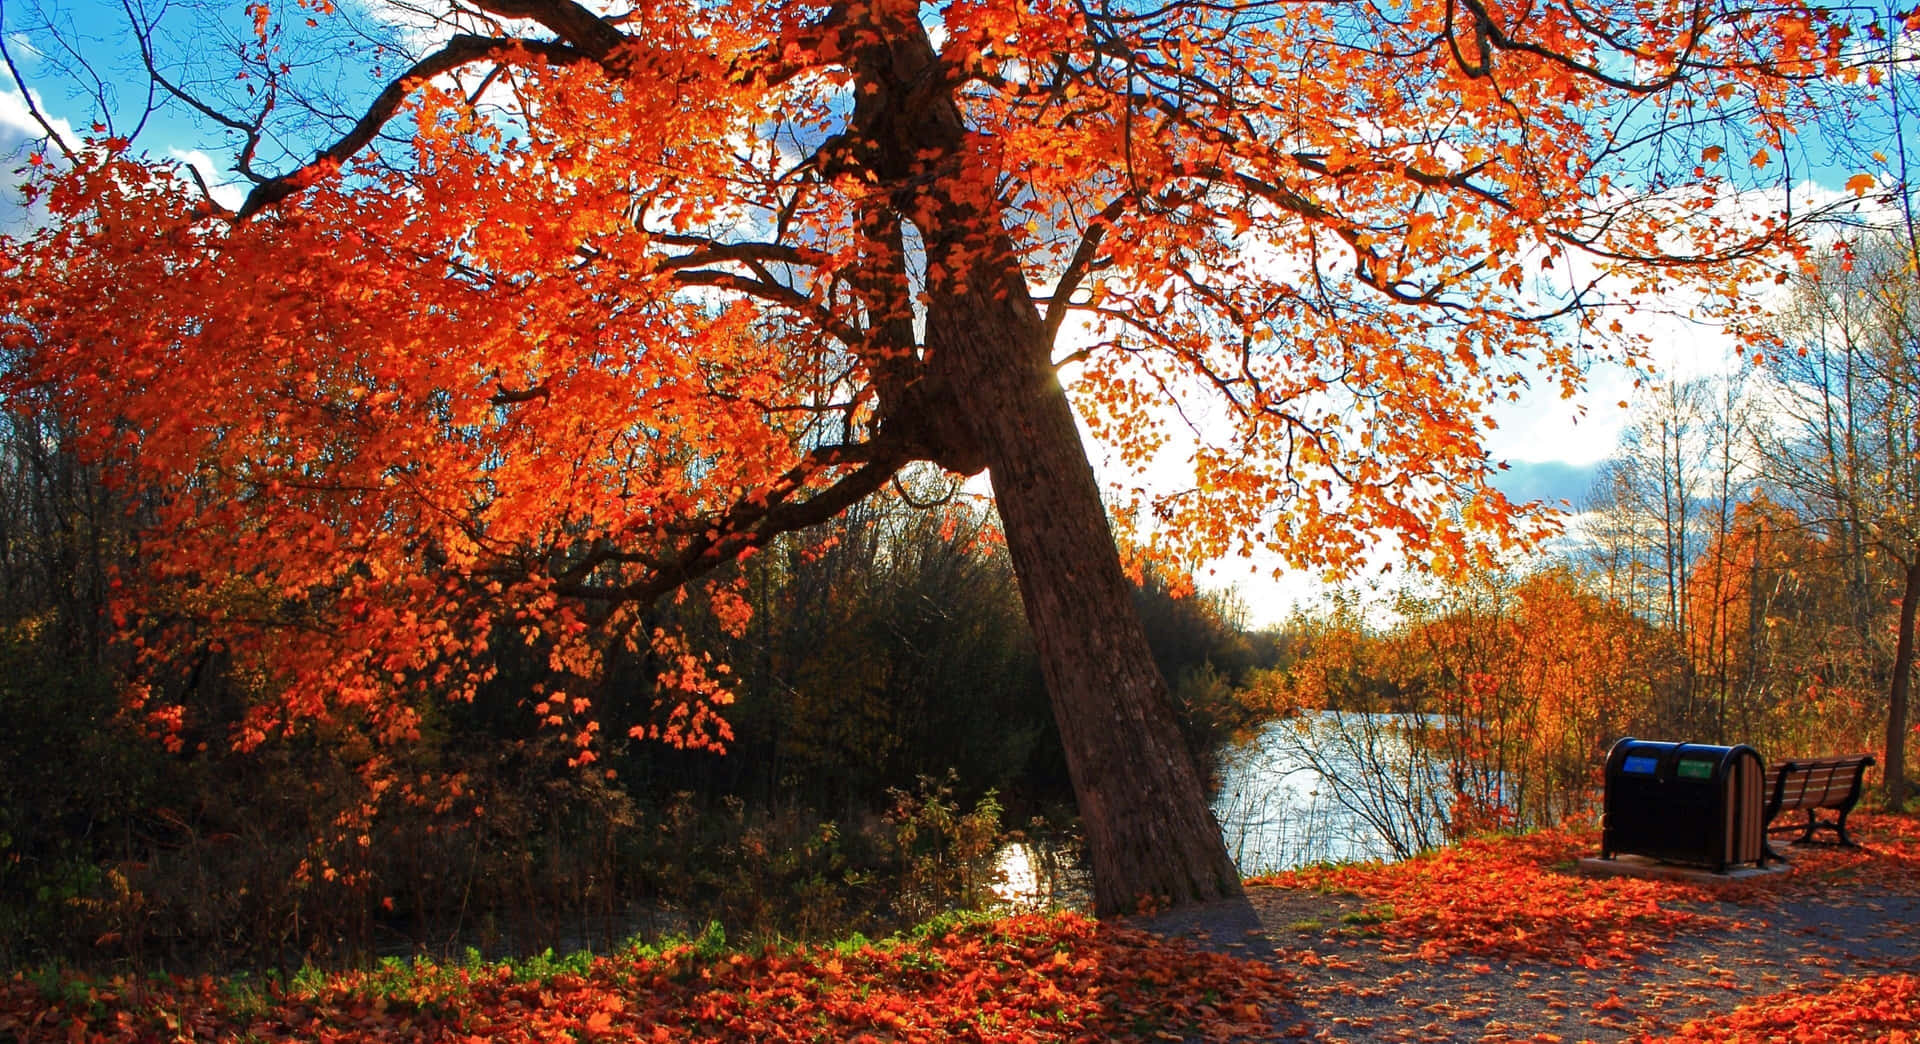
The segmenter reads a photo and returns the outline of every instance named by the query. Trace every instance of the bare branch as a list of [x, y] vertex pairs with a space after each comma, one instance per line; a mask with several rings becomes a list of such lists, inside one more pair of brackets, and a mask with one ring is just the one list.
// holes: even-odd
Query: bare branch
[[306, 165], [262, 182], [251, 192], [235, 217], [242, 221], [303, 188], [319, 172], [344, 163], [376, 137], [387, 121], [393, 117], [411, 92], [434, 77], [475, 62], [488, 61], [507, 62], [521, 53], [548, 63], [565, 64], [584, 60], [590, 56], [564, 45], [504, 38], [459, 35], [451, 39], [442, 49], [421, 59], [383, 90], [352, 129]]
[[693, 247], [690, 253], [662, 259], [660, 266], [667, 270], [680, 270], [730, 262], [753, 264], [770, 263], [822, 268], [831, 260], [826, 254], [785, 244], [754, 242], [724, 243], [705, 237], [673, 233], [649, 233], [649, 238], [669, 245]]
[[[263, 136], [263, 123], [266, 112], [272, 108], [274, 95], [270, 88], [262, 114], [251, 122], [235, 118], [209, 105], [177, 85], [158, 68], [146, 30], [134, 32], [151, 85], [156, 85], [170, 95], [214, 122], [243, 134], [245, 138], [234, 166], [239, 173], [257, 184], [268, 179], [253, 170], [252, 162]], [[131, 21], [135, 17], [132, 5], [123, 0], [123, 7]]]
[[[6, 33], [0, 24], [0, 59], [4, 59], [8, 72], [30, 115], [45, 133], [47, 137], [69, 162], [77, 162], [78, 157], [47, 117], [43, 114], [23, 78], [10, 51], [6, 46]], [[5, 9], [0, 5], [0, 13]]]

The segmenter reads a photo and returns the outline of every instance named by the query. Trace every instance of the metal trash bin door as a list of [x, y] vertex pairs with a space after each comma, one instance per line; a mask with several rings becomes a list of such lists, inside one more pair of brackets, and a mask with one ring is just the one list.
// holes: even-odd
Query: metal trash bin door
[[1709, 867], [1718, 872], [1743, 864], [1761, 865], [1768, 857], [1763, 828], [1764, 764], [1756, 751], [1746, 745], [1722, 746], [1637, 740], [1629, 737], [1618, 741], [1609, 752], [1605, 772], [1602, 857], [1631, 853], [1670, 862]]

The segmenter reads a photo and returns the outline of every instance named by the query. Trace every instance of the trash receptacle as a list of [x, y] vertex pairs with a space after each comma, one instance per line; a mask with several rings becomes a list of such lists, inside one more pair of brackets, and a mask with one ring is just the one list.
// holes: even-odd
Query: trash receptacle
[[1710, 867], [1717, 873], [1740, 864], [1762, 865], [1771, 856], [1765, 844], [1763, 796], [1764, 764], [1752, 747], [1658, 742], [1624, 738], [1612, 747], [1605, 766], [1602, 858], [1612, 859], [1619, 854], [1637, 854], [1669, 862]]

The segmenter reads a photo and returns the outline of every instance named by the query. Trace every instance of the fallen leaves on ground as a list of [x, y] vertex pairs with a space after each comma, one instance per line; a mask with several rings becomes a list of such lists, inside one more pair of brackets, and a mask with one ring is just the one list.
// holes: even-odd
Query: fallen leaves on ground
[[1920, 979], [1910, 973], [1856, 978], [1780, 993], [1740, 1007], [1726, 1016], [1688, 1021], [1670, 1041], [1750, 1042], [1772, 1044], [1779, 1042], [1879, 1041], [1892, 1043], [1920, 1041]]
[[1795, 874], [1783, 881], [1703, 885], [1679, 881], [1582, 876], [1574, 867], [1579, 858], [1597, 853], [1600, 834], [1593, 828], [1559, 828], [1522, 835], [1473, 839], [1399, 863], [1309, 867], [1259, 879], [1252, 883], [1352, 893], [1373, 903], [1373, 912], [1351, 921], [1411, 947], [1417, 956], [1434, 960], [1464, 954], [1596, 967], [1647, 952], [1683, 926], [1702, 927], [1714, 918], [1696, 906], [1718, 898], [1750, 902], [1789, 901], [1796, 892], [1846, 882], [1898, 891], [1920, 892], [1920, 821], [1900, 816], [1861, 813], [1850, 818], [1850, 832], [1865, 840], [1866, 847], [1796, 846], [1791, 851]]
[[1305, 868], [1255, 883], [1354, 895], [1365, 904], [1288, 958], [1306, 972], [1297, 985], [1304, 1011], [1324, 1025], [1323, 1039], [1484, 1040], [1589, 1039], [1771, 1041], [1909, 1041], [1920, 1044], [1920, 1008], [1913, 971], [1920, 957], [1906, 942], [1912, 918], [1882, 913], [1899, 896], [1920, 896], [1920, 819], [1860, 813], [1848, 825], [1865, 847], [1792, 846], [1790, 875], [1706, 886], [1684, 881], [1582, 877], [1574, 864], [1599, 850], [1598, 831], [1575, 829], [1475, 840], [1397, 864]]
[[[1848, 833], [1864, 847], [1851, 848], [1832, 845], [1795, 845], [1789, 854], [1796, 871], [1783, 891], [1788, 892], [1847, 883], [1902, 892], [1920, 892], [1920, 818], [1874, 813], [1855, 813], [1848, 818]], [[1823, 839], [1834, 836], [1828, 831], [1821, 831]]]
[[527, 978], [506, 966], [439, 967], [420, 965], [336, 974], [314, 987], [247, 994], [211, 977], [153, 984], [64, 982], [57, 991], [18, 976], [0, 987], [0, 1036], [99, 1042], [224, 1039], [329, 1041], [588, 1042], [971, 1041], [975, 1042], [1235, 1039], [1263, 1033], [1285, 995], [1272, 966], [1210, 953], [1070, 914], [1022, 916], [962, 926], [915, 940], [746, 954], [702, 954], [690, 946], [595, 959], [583, 970]]
[[[1567, 829], [1474, 840], [1396, 864], [1306, 868], [1252, 883], [1350, 893], [1367, 903], [1314, 948], [1280, 951], [1291, 973], [1071, 915], [1033, 915], [973, 923], [881, 943], [732, 955], [688, 946], [595, 959], [574, 969], [533, 975], [500, 965], [409, 965], [338, 974], [299, 989], [245, 990], [208, 977], [162, 984], [16, 978], [0, 984], [0, 1040], [155, 1041], [250, 1039], [261, 1041], [629, 1042], [1267, 1040], [1287, 1010], [1295, 1034], [1327, 1037], [1520, 1040], [1676, 1032], [1675, 1040], [1745, 1041], [1908, 1040], [1920, 1044], [1920, 978], [1852, 965], [1824, 934], [1793, 937], [1804, 968], [1779, 965], [1737, 941], [1811, 894], [1920, 895], [1920, 820], [1862, 813], [1849, 821], [1864, 849], [1795, 846], [1793, 876], [1715, 889], [1677, 881], [1582, 877], [1574, 863], [1599, 849], [1596, 830]], [[1757, 987], [1783, 990], [1722, 1014], [1707, 1014]], [[1693, 943], [1707, 933], [1734, 941], [1702, 949]], [[1792, 975], [1820, 976], [1819, 983], [1791, 986]], [[1908, 922], [1874, 930], [1906, 933]]]
[[1665, 903], [1712, 898], [1709, 889], [1672, 882], [1629, 878], [1597, 878], [1578, 875], [1574, 863], [1598, 849], [1597, 830], [1553, 829], [1525, 835], [1473, 839], [1398, 863], [1310, 867], [1260, 879], [1253, 883], [1349, 892], [1375, 903], [1374, 915], [1350, 919], [1409, 946], [1417, 957], [1432, 960], [1466, 954], [1589, 966], [1628, 958], [1671, 936], [1674, 930], [1706, 915]]

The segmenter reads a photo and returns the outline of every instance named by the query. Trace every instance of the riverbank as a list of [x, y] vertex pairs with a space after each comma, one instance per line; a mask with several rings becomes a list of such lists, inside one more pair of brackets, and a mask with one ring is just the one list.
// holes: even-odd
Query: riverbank
[[1865, 850], [1795, 849], [1792, 876], [1731, 887], [1578, 875], [1573, 862], [1598, 847], [1591, 832], [1559, 831], [1463, 843], [1404, 863], [1311, 868], [1250, 882], [1248, 901], [1102, 925], [1071, 914], [946, 919], [889, 941], [735, 952], [713, 937], [614, 954], [502, 964], [389, 962], [371, 971], [299, 976], [287, 982], [223, 978], [91, 981], [54, 975], [18, 976], [0, 986], [0, 1040], [503, 1041], [1239, 1041], [1883, 1040], [1920, 1032], [1920, 821], [1868, 815], [1855, 818]]

